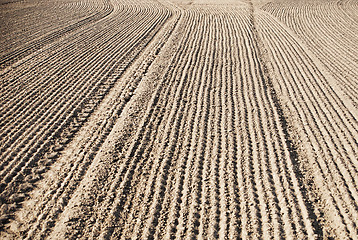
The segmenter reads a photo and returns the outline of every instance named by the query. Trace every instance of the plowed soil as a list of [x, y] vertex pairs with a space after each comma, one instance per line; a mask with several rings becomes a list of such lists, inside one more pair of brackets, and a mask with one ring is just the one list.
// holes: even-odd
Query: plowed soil
[[353, 0], [316, 0], [312, 1], [276, 0], [67, 0], [0, 0], [0, 222], [0, 239], [358, 239], [358, 2]]

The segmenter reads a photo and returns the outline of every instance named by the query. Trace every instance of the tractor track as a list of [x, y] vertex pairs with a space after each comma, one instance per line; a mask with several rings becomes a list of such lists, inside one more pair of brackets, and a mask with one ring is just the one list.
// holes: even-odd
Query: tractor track
[[[30, 0], [26, 2], [11, 2], [0, 5], [4, 16], [24, 17], [23, 31], [19, 22], [9, 23], [0, 28], [10, 43], [1, 46], [0, 137], [0, 238], [17, 239], [303, 239], [357, 239], [358, 199], [358, 125], [355, 62], [356, 17], [354, 13], [357, 7], [354, 1], [311, 2], [273, 1], [256, 5], [258, 1], [237, 1], [133, 0], [115, 0], [99, 2], [73, 0], [65, 3], [53, 0], [54, 4]], [[67, 13], [56, 19], [51, 13]]]

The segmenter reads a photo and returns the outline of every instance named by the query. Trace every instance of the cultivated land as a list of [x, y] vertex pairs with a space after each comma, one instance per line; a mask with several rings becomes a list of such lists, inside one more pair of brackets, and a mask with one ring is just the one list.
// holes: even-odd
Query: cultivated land
[[358, 2], [354, 0], [316, 0], [312, 1], [272, 0], [0, 0], [0, 222], [0, 239], [284, 239], [358, 239]]

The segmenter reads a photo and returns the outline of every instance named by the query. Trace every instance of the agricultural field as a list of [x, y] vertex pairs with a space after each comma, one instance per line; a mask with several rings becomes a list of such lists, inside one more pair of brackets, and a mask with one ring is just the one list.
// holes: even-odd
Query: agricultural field
[[0, 0], [0, 239], [358, 239], [358, 2], [353, 0], [95, 0]]

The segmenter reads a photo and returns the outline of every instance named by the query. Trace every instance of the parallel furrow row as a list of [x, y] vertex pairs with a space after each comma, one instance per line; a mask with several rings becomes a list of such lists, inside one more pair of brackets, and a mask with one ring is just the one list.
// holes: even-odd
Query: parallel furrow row
[[313, 237], [319, 231], [313, 225], [315, 220], [309, 212], [310, 207], [304, 196], [300, 176], [294, 166], [297, 159], [294, 155], [277, 97], [270, 85], [270, 80], [264, 72], [264, 65], [261, 61], [253, 12], [247, 9], [236, 8], [232, 9], [207, 7], [203, 9], [195, 8], [185, 11], [178, 30], [182, 39], [171, 62], [149, 105], [135, 136], [128, 147], [124, 147], [116, 158], [118, 162], [111, 170], [112, 184], [104, 189], [106, 196], [97, 208], [95, 225], [83, 232], [92, 232], [92, 237], [124, 239], [161, 238], [179, 239], [200, 237], [205, 238], [254, 238]]
[[308, 46], [313, 53], [321, 60], [324, 65], [338, 81], [339, 85], [347, 96], [354, 104], [357, 109], [358, 105], [358, 85], [357, 76], [358, 74], [357, 61], [358, 50], [356, 46], [358, 31], [358, 22], [355, 20], [350, 20], [344, 12], [333, 2], [331, 3], [301, 4], [296, 3], [289, 6], [286, 4], [269, 4], [264, 6], [263, 10], [267, 11], [291, 28]]
[[[309, 57], [291, 35], [272, 18], [262, 13], [259, 17], [260, 28], [263, 32], [262, 36], [271, 56], [273, 72], [275, 76], [274, 87], [281, 94], [282, 98], [292, 117], [291, 122], [299, 133], [304, 148], [308, 155], [304, 160], [314, 173], [315, 183], [319, 187], [321, 196], [326, 202], [323, 207], [326, 217], [329, 221], [335, 222], [335, 234], [340, 237], [356, 236], [357, 216], [357, 176], [357, 143], [354, 136], [357, 136], [357, 122], [354, 116], [350, 116], [350, 112], [340, 99], [339, 95], [329, 86], [325, 78]], [[272, 34], [278, 31], [282, 33], [279, 35]], [[297, 62], [302, 63], [297, 66]]]
[[[77, 1], [71, 4], [66, 4], [63, 2], [53, 2], [49, 3], [45, 2], [37, 5], [31, 4], [22, 4], [17, 7], [8, 6], [5, 8], [1, 9], [2, 14], [0, 20], [2, 23], [0, 30], [2, 34], [1, 43], [1, 68], [3, 68], [5, 63], [9, 66], [9, 56], [15, 59], [20, 57], [20, 52], [22, 56], [27, 52], [29, 54], [29, 47], [36, 46], [45, 45], [44, 39], [46, 38], [48, 42], [59, 37], [63, 34], [73, 31], [74, 29], [94, 21], [109, 14], [113, 9], [108, 1], [99, 2], [85, 1]], [[23, 48], [27, 45], [27, 51]], [[15, 48], [18, 51], [14, 52]], [[6, 11], [8, 9], [13, 11]]]
[[[32, 183], [38, 181], [41, 176], [60, 154], [63, 149], [88, 118], [99, 103], [118, 80], [122, 74], [131, 64], [156, 34], [164, 23], [170, 16], [170, 12], [164, 9], [141, 9], [136, 5], [133, 13], [139, 21], [130, 23], [122, 29], [117, 27], [118, 23], [115, 13], [105, 21], [100, 22], [109, 32], [102, 32], [102, 39], [95, 40], [103, 43], [104, 39], [103, 51], [95, 52], [91, 48], [83, 49], [85, 54], [91, 59], [86, 59], [83, 54], [79, 58], [71, 52], [72, 58], [66, 58], [67, 51], [63, 50], [63, 57], [67, 60], [56, 59], [40, 64], [45, 64], [44, 70], [53, 68], [48, 75], [23, 75], [21, 71], [17, 73], [29, 78], [30, 88], [23, 91], [25, 95], [23, 99], [14, 93], [10, 98], [15, 101], [15, 105], [11, 105], [11, 101], [2, 106], [6, 116], [5, 122], [2, 126], [1, 153], [1, 202], [2, 206], [20, 202], [24, 200], [24, 194], [32, 189]], [[128, 102], [140, 78], [133, 78], [132, 82], [122, 97], [122, 103]], [[61, 67], [66, 67], [68, 72], [55, 67], [59, 60], [67, 62]], [[6, 113], [6, 106], [14, 110], [9, 117]], [[130, 29], [131, 37], [120, 33], [121, 31], [128, 32], [126, 28]], [[11, 115], [19, 114], [17, 118], [10, 118]], [[76, 39], [68, 42], [75, 45]], [[65, 49], [66, 42], [59, 46]], [[85, 41], [91, 41], [92, 34]], [[163, 44], [159, 44], [157, 50], [158, 52]], [[41, 80], [45, 80], [46, 84], [43, 86]], [[43, 88], [43, 92], [38, 92], [39, 88]], [[150, 14], [150, 18], [142, 16]], [[0, 214], [10, 214], [6, 211]], [[153, 61], [148, 58], [148, 62]]]
[[[193, 1], [189, 4], [149, 0], [113, 0], [96, 3], [91, 0], [45, 3], [30, 0], [22, 5], [18, 3], [0, 4], [6, 15], [23, 16], [29, 21], [36, 21], [53, 13], [67, 12], [62, 18], [51, 17], [42, 23], [26, 24], [11, 37], [11, 26], [21, 27], [17, 22], [0, 28], [10, 42], [4, 48], [0, 63], [2, 82], [0, 96], [0, 236], [27, 239], [311, 239], [335, 238], [356, 240], [358, 221], [358, 95], [356, 55], [357, 23], [354, 11], [358, 6], [354, 1], [314, 2], [267, 3], [259, 10], [253, 1]], [[24, 45], [21, 38], [29, 32], [29, 43]], [[29, 14], [37, 7], [42, 8], [35, 15]], [[335, 34], [337, 27], [342, 35], [339, 40]], [[54, 27], [48, 24], [54, 18]], [[319, 38], [326, 32], [327, 38]]]

